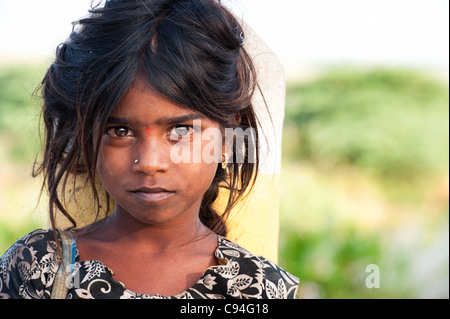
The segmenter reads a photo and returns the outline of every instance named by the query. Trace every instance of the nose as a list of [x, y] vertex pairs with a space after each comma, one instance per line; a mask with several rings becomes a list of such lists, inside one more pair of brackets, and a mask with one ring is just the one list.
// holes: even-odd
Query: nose
[[164, 144], [156, 139], [152, 138], [148, 138], [143, 140], [136, 146], [135, 156], [136, 160], [133, 164], [133, 171], [137, 173], [142, 173], [148, 175], [153, 175], [157, 173], [162, 173], [167, 172], [170, 166], [170, 152]]

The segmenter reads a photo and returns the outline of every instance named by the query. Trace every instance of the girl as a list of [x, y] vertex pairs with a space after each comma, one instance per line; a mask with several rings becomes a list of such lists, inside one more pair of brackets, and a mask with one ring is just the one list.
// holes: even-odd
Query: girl
[[[52, 229], [34, 231], [15, 243], [0, 260], [0, 296], [6, 298], [162, 298], [171, 299], [192, 298], [205, 299], [228, 298], [294, 298], [299, 280], [265, 258], [256, 256], [226, 238], [227, 230], [224, 220], [231, 209], [253, 185], [259, 162], [257, 120], [250, 100], [256, 85], [256, 74], [252, 62], [242, 45], [245, 38], [241, 27], [231, 13], [215, 0], [108, 0], [105, 4], [90, 11], [90, 16], [77, 22], [76, 28], [67, 41], [58, 47], [56, 59], [47, 72], [42, 84], [44, 100], [43, 115], [46, 130], [45, 153], [38, 171], [43, 173], [50, 200], [50, 218]], [[101, 208], [96, 180], [100, 180], [106, 192], [116, 203], [114, 213], [83, 229], [77, 229], [61, 195], [69, 178], [83, 172], [92, 189], [99, 217]], [[230, 195], [224, 212], [216, 212], [212, 206], [221, 187], [227, 187]], [[56, 230], [54, 215], [61, 211], [75, 226], [69, 231]], [[227, 139], [225, 132], [230, 129], [251, 133], [242, 138]]]

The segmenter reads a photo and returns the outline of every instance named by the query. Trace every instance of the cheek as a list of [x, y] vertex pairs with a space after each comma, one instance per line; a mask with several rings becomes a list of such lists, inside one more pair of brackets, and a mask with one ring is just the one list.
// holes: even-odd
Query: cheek
[[99, 158], [97, 162], [96, 168], [96, 172], [101, 182], [105, 188], [109, 191], [109, 184], [111, 184], [111, 180], [114, 180], [114, 171], [110, 169], [108, 163], [105, 163], [105, 157], [100, 154], [99, 153]]
[[217, 169], [218, 165], [213, 163], [209, 164], [187, 164], [182, 170], [187, 173], [183, 179], [185, 182], [185, 187], [189, 192], [202, 193], [201, 196], [207, 191], [211, 184], [214, 179]]
[[213, 134], [208, 136], [208, 134], [204, 134], [201, 148], [202, 152], [202, 158], [200, 164], [192, 164], [190, 169], [194, 172], [190, 177], [191, 182], [197, 184], [196, 186], [202, 189], [203, 193], [207, 191], [213, 181], [217, 171], [222, 155], [222, 144], [220, 132], [217, 128], [214, 132], [218, 131], [219, 133]]
[[116, 152], [118, 151], [113, 151], [113, 148], [102, 146], [100, 148], [98, 159], [96, 166], [98, 176], [104, 185], [120, 176], [121, 173], [124, 167], [125, 162], [128, 158], [123, 154]]

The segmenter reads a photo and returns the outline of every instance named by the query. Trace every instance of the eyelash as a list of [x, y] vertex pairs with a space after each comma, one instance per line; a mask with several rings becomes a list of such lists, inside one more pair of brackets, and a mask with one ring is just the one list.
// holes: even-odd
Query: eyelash
[[[179, 140], [187, 136], [192, 136], [199, 130], [192, 125], [175, 125], [171, 127], [170, 127], [167, 133], [167, 136], [172, 140]], [[134, 136], [133, 132], [130, 136], [130, 132], [133, 130], [128, 127], [124, 126], [110, 126], [112, 127], [107, 127], [105, 130], [105, 134], [117, 138], [123, 138], [127, 137]], [[172, 134], [175, 130], [180, 128], [187, 128], [188, 132], [189, 133], [185, 135], [177, 134]], [[122, 135], [121, 137], [118, 133], [117, 135], [119, 129], [123, 129], [126, 130], [126, 134]]]
[[[129, 136], [130, 131], [132, 131], [131, 129], [125, 126], [113, 126], [105, 129], [105, 134], [108, 135], [118, 138], [124, 138]], [[120, 129], [125, 129], [127, 132], [128, 133], [124, 136], [119, 136], [117, 133], [117, 131]], [[111, 131], [113, 131], [114, 130], [113, 134]]]
[[[177, 141], [181, 140], [185, 137], [194, 135], [198, 130], [193, 126], [191, 125], [175, 125], [168, 130], [168, 138], [169, 136], [170, 140]], [[189, 132], [185, 135], [177, 134], [171, 135], [173, 134], [171, 133], [180, 128], [186, 128], [188, 131]], [[174, 137], [174, 138], [172, 137], [173, 135]]]

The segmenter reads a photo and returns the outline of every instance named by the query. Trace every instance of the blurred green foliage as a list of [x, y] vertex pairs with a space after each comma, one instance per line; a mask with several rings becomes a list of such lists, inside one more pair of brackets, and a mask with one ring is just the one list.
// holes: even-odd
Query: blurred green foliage
[[0, 255], [18, 239], [34, 229], [46, 226], [46, 222], [37, 218], [37, 196], [39, 189], [31, 175], [33, 162], [40, 150], [39, 122], [41, 101], [38, 96], [37, 89], [43, 77], [45, 68], [42, 63], [34, 64], [20, 64], [4, 65], [0, 67], [0, 177], [2, 181], [0, 188]]
[[40, 113], [39, 105], [40, 101], [37, 90], [44, 73], [43, 65], [38, 65], [20, 65], [4, 66], [0, 68], [0, 133], [4, 138], [2, 142], [2, 147], [8, 147], [8, 155], [12, 161], [24, 163], [28, 162], [36, 156], [40, 146], [38, 118]]
[[[304, 298], [416, 298], [427, 297], [448, 298], [448, 283], [442, 287], [438, 282], [448, 282], [448, 239], [442, 243], [442, 234], [448, 233], [448, 189], [444, 185], [448, 180], [449, 140], [449, 95], [448, 82], [440, 80], [424, 71], [397, 68], [371, 69], [340, 67], [325, 70], [310, 81], [290, 83], [287, 90], [286, 117], [283, 141], [284, 156], [282, 178], [283, 187], [281, 209], [280, 264], [301, 278], [300, 295]], [[381, 269], [381, 288], [369, 289], [365, 286], [366, 265], [375, 264]], [[434, 196], [439, 199], [429, 200]]]
[[328, 71], [312, 82], [301, 84], [293, 84], [288, 87], [286, 125], [294, 128], [298, 139], [288, 146], [291, 157], [312, 161], [317, 165], [330, 168], [340, 164], [352, 165], [371, 172], [383, 179], [408, 179], [421, 178], [425, 174], [433, 174], [440, 173], [448, 167], [449, 151], [449, 104], [448, 85], [431, 77], [425, 73], [406, 69], [374, 69], [368, 70], [345, 68], [339, 68]]

